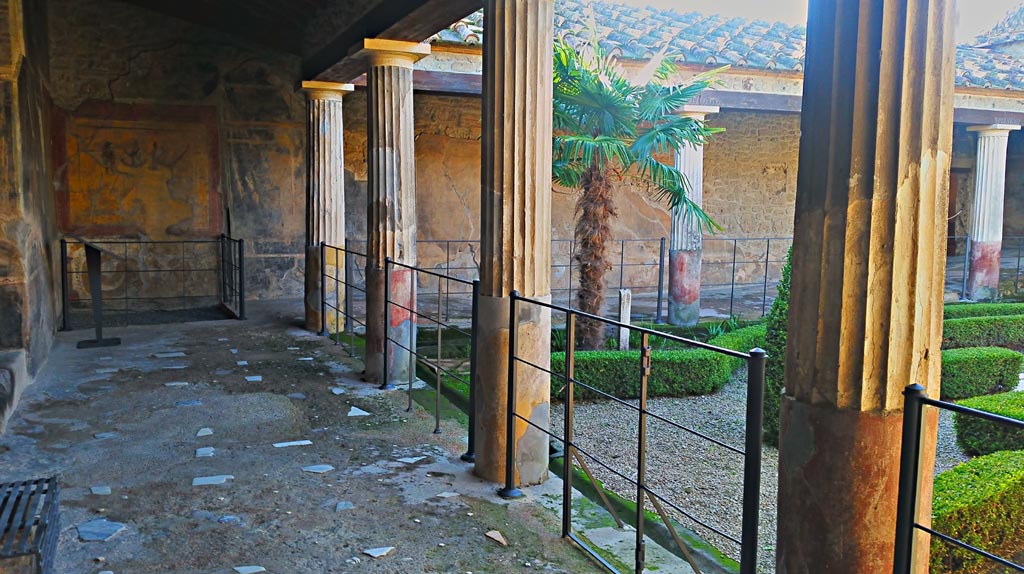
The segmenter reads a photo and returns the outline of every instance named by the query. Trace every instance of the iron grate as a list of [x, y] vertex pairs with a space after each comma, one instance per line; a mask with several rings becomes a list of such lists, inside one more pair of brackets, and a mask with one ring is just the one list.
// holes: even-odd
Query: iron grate
[[0, 483], [0, 570], [4, 562], [12, 560], [16, 566], [20, 564], [29, 565], [30, 569], [25, 571], [37, 574], [49, 574], [54, 572], [54, 562], [60, 525], [59, 510], [59, 487], [56, 477], [51, 477], [18, 482]]

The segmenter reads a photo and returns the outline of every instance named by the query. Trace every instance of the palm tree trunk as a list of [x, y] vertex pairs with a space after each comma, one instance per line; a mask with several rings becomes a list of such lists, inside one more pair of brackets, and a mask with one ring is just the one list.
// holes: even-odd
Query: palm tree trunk
[[[577, 220], [575, 231], [576, 245], [576, 259], [580, 277], [577, 303], [579, 310], [600, 316], [605, 299], [605, 275], [612, 267], [607, 256], [608, 243], [612, 238], [610, 221], [617, 213], [613, 203], [610, 183], [606, 175], [594, 164], [581, 181], [583, 191], [577, 202], [576, 210]], [[580, 320], [577, 324], [577, 339], [579, 348], [587, 350], [600, 349], [604, 346], [604, 323], [592, 320]]]

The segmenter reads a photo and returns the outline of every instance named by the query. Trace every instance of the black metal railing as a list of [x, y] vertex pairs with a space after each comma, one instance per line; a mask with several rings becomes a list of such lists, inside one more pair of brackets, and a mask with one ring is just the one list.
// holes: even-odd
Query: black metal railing
[[[507, 498], [522, 496], [515, 478], [516, 443], [515, 430], [517, 420], [564, 445], [562, 515], [562, 536], [573, 541], [613, 573], [618, 571], [583, 539], [575, 533], [572, 523], [572, 496], [574, 467], [580, 467], [597, 486], [586, 460], [592, 461], [621, 481], [635, 488], [635, 573], [641, 573], [645, 566], [645, 512], [649, 506], [659, 515], [684, 557], [696, 571], [700, 569], [674, 528], [666, 507], [678, 516], [739, 546], [740, 574], [755, 574], [757, 565], [761, 462], [762, 424], [766, 354], [759, 349], [743, 353], [581, 312], [574, 309], [520, 296], [516, 291], [510, 295], [508, 384], [507, 388], [505, 484], [498, 494]], [[648, 408], [648, 384], [652, 366], [651, 338], [664, 338], [682, 346], [707, 350], [746, 361], [748, 389], [745, 418], [745, 445], [742, 449], [652, 411]], [[743, 483], [741, 531], [737, 534], [694, 514], [672, 500], [667, 493], [652, 487], [647, 472], [647, 424], [649, 419], [697, 437], [743, 459]], [[612, 327], [638, 333], [641, 341], [636, 376], [639, 381], [639, 398], [635, 402], [621, 398], [597, 388], [578, 378], [575, 373], [576, 319], [599, 322]], [[632, 410], [637, 415], [636, 456], [633, 468], [625, 472], [614, 467], [615, 461], [601, 459], [597, 453], [583, 446], [575, 432], [574, 415], [576, 386], [617, 406]], [[518, 335], [520, 309], [524, 304], [564, 314], [566, 329], [565, 363], [563, 373], [538, 365], [519, 354]], [[518, 370], [522, 367], [537, 370], [562, 383], [563, 427], [561, 436], [538, 425], [528, 416], [516, 412]], [[617, 515], [602, 493], [605, 506], [621, 525]]]
[[1024, 430], [1024, 421], [1017, 420], [927, 397], [922, 386], [915, 384], [907, 387], [904, 392], [905, 402], [902, 437], [894, 562], [894, 574], [910, 574], [912, 570], [915, 531], [922, 531], [941, 541], [982, 557], [1017, 572], [1024, 572], [1024, 565], [1016, 563], [931, 528], [916, 521], [918, 509], [918, 483], [921, 471], [920, 461], [923, 408], [928, 406], [951, 411], [960, 415], [980, 418], [1001, 425]]
[[173, 241], [60, 239], [61, 284], [63, 305], [62, 330], [95, 326], [102, 322], [108, 325], [167, 322], [229, 317], [245, 320], [245, 241], [222, 235], [218, 238]]
[[[422, 365], [433, 375], [435, 434], [441, 433], [441, 407], [444, 379], [464, 385], [469, 389], [468, 447], [461, 459], [468, 462], [475, 460], [475, 396], [478, 304], [480, 283], [478, 279], [468, 280], [443, 274], [435, 271], [401, 263], [385, 258], [385, 353], [391, 353], [395, 347], [409, 354], [407, 389], [408, 401], [407, 412], [413, 411], [414, 389], [417, 366]], [[411, 305], [392, 299], [391, 276], [396, 269], [410, 272]], [[468, 357], [456, 356], [454, 362], [447, 356], [445, 343], [446, 333], [448, 337], [462, 336], [462, 341], [469, 340]], [[408, 339], [400, 340], [392, 331], [392, 312], [408, 313], [410, 321]], [[417, 334], [420, 321], [433, 326], [435, 337], [433, 355]], [[469, 318], [458, 311], [464, 306], [456, 305], [453, 313], [450, 303], [452, 294], [461, 299], [468, 296], [471, 302]], [[391, 378], [388, 372], [393, 357], [385, 355], [382, 387], [386, 389]], [[455, 363], [464, 363], [468, 359], [468, 372]], [[462, 343], [446, 347], [461, 351]], [[430, 284], [436, 284], [436, 291], [429, 288]]]
[[349, 242], [346, 241], [345, 247], [338, 247], [321, 242], [320, 247], [321, 271], [321, 335], [331, 337], [336, 344], [342, 344], [345, 333], [348, 340], [347, 347], [350, 356], [355, 357], [357, 353], [356, 337], [357, 331], [366, 332], [366, 288], [364, 272], [366, 265], [366, 254], [349, 248]]

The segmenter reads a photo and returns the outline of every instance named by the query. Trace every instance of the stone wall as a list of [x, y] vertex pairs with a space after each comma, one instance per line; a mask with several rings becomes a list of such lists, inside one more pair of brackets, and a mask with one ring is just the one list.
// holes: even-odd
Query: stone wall
[[50, 75], [58, 125], [55, 133], [59, 197], [62, 231], [94, 238], [129, 237], [153, 240], [211, 238], [223, 231], [247, 240], [247, 293], [254, 298], [294, 297], [301, 295], [305, 203], [305, 99], [296, 89], [300, 76], [299, 58], [252, 46], [230, 36], [127, 4], [110, 0], [50, 0]]
[[31, 376], [39, 369], [52, 343], [59, 309], [55, 269], [58, 264], [54, 211], [50, 190], [51, 168], [49, 160], [49, 97], [46, 89], [45, 6], [29, 2], [22, 10], [20, 5], [5, 3], [0, 7], [0, 28], [4, 29], [9, 51], [3, 52], [7, 60], [0, 65], [4, 72], [0, 77], [0, 191], [0, 278], [0, 380], [0, 426]]

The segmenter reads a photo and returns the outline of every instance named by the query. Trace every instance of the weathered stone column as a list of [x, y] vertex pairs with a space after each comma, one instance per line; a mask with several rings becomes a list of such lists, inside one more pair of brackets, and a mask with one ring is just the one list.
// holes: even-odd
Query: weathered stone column
[[[527, 297], [550, 301], [550, 257], [553, 23], [554, 0], [485, 0], [482, 174], [481, 293], [478, 342], [479, 361], [476, 400], [476, 475], [497, 483], [505, 478], [509, 310], [509, 294], [514, 290]], [[518, 356], [545, 368], [550, 364], [550, 311], [533, 305], [522, 304], [519, 312]], [[549, 454], [547, 436], [519, 420], [515, 429], [517, 482], [526, 486], [546, 480]], [[549, 376], [522, 364], [518, 369], [516, 412], [542, 428], [549, 426]]]
[[[334, 246], [343, 246], [345, 223], [344, 200], [343, 96], [353, 90], [353, 85], [314, 81], [306, 81], [301, 84], [307, 96], [307, 167], [305, 283], [304, 298], [306, 325], [307, 330], [320, 332], [322, 326], [321, 301], [325, 288], [332, 292], [326, 294], [331, 302], [341, 309], [344, 289], [334, 294], [333, 281], [329, 287], [321, 284], [324, 263], [330, 276], [342, 277], [344, 258], [337, 258], [333, 250], [327, 253], [328, 262], [321, 262], [320, 242], [325, 242]], [[334, 314], [328, 313], [327, 332], [338, 332]]]
[[[413, 64], [431, 52], [428, 44], [376, 39], [365, 39], [360, 53], [368, 59], [367, 86], [368, 173], [367, 204], [367, 232], [368, 236], [366, 281], [367, 317], [365, 366], [367, 381], [380, 382], [383, 376], [387, 327], [385, 323], [385, 258], [407, 265], [416, 265], [416, 218], [413, 98]], [[390, 278], [391, 300], [402, 307], [415, 310], [415, 289], [413, 273], [408, 269], [393, 266]], [[393, 305], [387, 312], [392, 337], [408, 349], [415, 338], [415, 317], [405, 310]], [[388, 383], [407, 381], [410, 374], [410, 353], [392, 342], [388, 354]]]
[[[948, 183], [952, 142], [954, 0], [811, 0], [809, 12], [786, 367], [780, 440], [777, 569], [778, 574], [856, 574], [892, 572], [904, 386], [917, 382], [932, 396], [939, 397]], [[934, 409], [927, 409], [917, 521], [929, 523], [937, 418]], [[921, 537], [916, 548], [927, 552], [927, 540]]]
[[971, 245], [967, 295], [969, 299], [979, 301], [996, 299], [999, 294], [999, 285], [1007, 147], [1010, 131], [1020, 130], [1020, 125], [998, 125], [971, 126], [967, 129], [978, 134], [978, 147], [975, 171], [975, 190], [970, 231]]
[[[672, 325], [689, 326], [696, 325], [700, 317], [700, 300], [702, 245], [702, 229], [697, 220], [688, 211], [677, 208], [672, 210], [670, 236], [669, 265], [668, 320]], [[702, 206], [704, 146], [688, 146], [675, 151], [675, 167], [685, 175], [689, 184], [689, 199], [698, 206]], [[681, 114], [703, 122], [707, 114], [718, 113], [719, 107], [688, 105], [681, 110]]]

